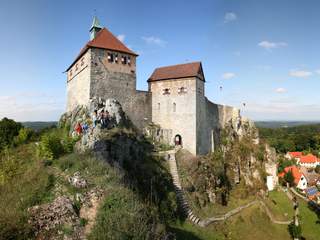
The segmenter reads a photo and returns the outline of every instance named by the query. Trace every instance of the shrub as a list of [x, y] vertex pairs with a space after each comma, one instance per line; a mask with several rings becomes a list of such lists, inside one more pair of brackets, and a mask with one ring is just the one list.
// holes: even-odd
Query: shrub
[[21, 128], [19, 131], [19, 132], [18, 136], [15, 137], [14, 142], [17, 145], [26, 143], [30, 140], [34, 133], [34, 131], [32, 129], [28, 128]]
[[41, 140], [39, 146], [39, 155], [44, 158], [51, 160], [55, 159], [62, 155], [64, 152], [64, 147], [61, 142], [60, 136], [56, 133], [54, 132], [50, 132], [42, 135]]

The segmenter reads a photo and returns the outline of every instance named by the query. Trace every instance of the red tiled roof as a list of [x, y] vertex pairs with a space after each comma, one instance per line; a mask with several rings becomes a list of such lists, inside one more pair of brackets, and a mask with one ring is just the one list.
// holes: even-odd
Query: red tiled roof
[[92, 40], [87, 43], [82, 49], [72, 64], [68, 67], [66, 71], [68, 71], [79, 58], [90, 48], [99, 48], [118, 51], [136, 56], [138, 56], [138, 55], [128, 48], [116, 37], [109, 31], [105, 28], [104, 28], [98, 32], [96, 37]]
[[299, 162], [300, 163], [314, 163], [318, 162], [318, 158], [312, 154], [309, 154], [305, 156], [301, 156]]
[[163, 80], [172, 79], [182, 78], [199, 76], [200, 73], [203, 77], [201, 80], [205, 81], [203, 74], [201, 62], [193, 62], [191, 63], [190, 63], [175, 65], [157, 68], [154, 71], [148, 80], [148, 82], [153, 81]]
[[300, 171], [298, 167], [294, 165], [292, 166], [286, 167], [283, 172], [279, 173], [278, 176], [280, 177], [284, 177], [284, 175], [290, 171], [291, 171], [294, 178], [295, 185], [296, 184], [298, 184], [302, 175], [303, 175]]
[[298, 158], [302, 156], [304, 154], [301, 152], [288, 152], [289, 155], [294, 158]]

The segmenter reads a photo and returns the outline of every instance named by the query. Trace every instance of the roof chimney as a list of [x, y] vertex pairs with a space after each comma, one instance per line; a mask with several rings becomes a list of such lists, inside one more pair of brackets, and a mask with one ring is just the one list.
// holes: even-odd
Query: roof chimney
[[99, 22], [98, 18], [95, 16], [94, 16], [92, 25], [90, 29], [90, 40], [93, 40], [96, 36], [98, 32], [102, 29], [102, 27]]

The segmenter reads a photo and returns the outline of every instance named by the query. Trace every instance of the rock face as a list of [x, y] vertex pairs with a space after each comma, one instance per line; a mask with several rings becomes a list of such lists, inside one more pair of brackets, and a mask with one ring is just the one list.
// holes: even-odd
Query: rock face
[[279, 182], [277, 172], [278, 171], [277, 168], [278, 167], [277, 162], [277, 157], [275, 149], [270, 147], [269, 145], [265, 145], [265, 149], [267, 154], [267, 161], [265, 164], [265, 169], [267, 176], [267, 184], [268, 190], [273, 190], [275, 186], [277, 186]]

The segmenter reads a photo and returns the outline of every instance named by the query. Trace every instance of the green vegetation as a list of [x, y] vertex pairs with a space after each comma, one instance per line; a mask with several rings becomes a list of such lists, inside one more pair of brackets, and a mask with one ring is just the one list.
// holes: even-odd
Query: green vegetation
[[310, 152], [316, 155], [318, 155], [320, 148], [320, 124], [315, 124], [313, 125], [307, 125], [285, 128], [276, 128], [272, 129], [268, 128], [259, 128], [259, 133], [261, 138], [266, 140], [270, 145], [276, 149], [278, 153], [285, 153], [289, 151], [305, 151]]
[[276, 220], [283, 221], [287, 221], [291, 220], [294, 214], [293, 207], [293, 205], [289, 198], [281, 191], [274, 190], [274, 191], [269, 192], [268, 198], [265, 201], [266, 204], [275, 218]]

